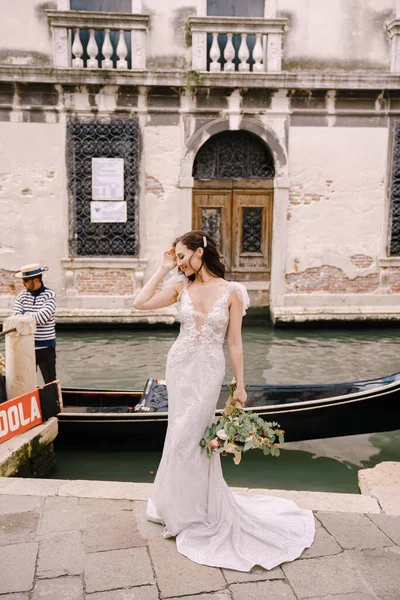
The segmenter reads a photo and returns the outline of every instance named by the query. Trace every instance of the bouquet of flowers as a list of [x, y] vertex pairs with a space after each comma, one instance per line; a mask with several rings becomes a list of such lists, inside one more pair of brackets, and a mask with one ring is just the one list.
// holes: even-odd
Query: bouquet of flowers
[[205, 430], [204, 435], [200, 442], [201, 451], [206, 453], [210, 458], [215, 453], [224, 455], [233, 454], [233, 460], [236, 465], [240, 463], [243, 452], [253, 449], [261, 449], [265, 455], [280, 456], [279, 446], [284, 440], [284, 431], [279, 428], [279, 424], [275, 422], [266, 422], [260, 417], [249, 411], [244, 411], [240, 402], [233, 399], [233, 395], [236, 387], [236, 383], [234, 379], [231, 385], [227, 385], [230, 395], [222, 415], [218, 418]]

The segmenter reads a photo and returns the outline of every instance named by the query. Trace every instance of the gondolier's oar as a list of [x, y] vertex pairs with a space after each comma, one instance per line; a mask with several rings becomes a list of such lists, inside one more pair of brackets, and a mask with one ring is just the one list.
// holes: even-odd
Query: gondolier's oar
[[17, 328], [15, 327], [6, 331], [0, 332], [0, 336], [2, 336], [12, 332], [17, 331]]

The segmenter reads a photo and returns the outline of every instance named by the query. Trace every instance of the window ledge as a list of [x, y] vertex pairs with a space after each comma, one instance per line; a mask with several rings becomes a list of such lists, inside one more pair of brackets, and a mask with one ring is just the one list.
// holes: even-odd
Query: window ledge
[[378, 263], [379, 267], [400, 267], [400, 257], [396, 256], [394, 257], [388, 257], [380, 258], [378, 259]]
[[72, 269], [70, 270], [86, 268], [103, 269], [138, 269], [140, 270], [145, 268], [147, 263], [147, 259], [128, 257], [77, 257], [75, 258], [65, 258], [61, 259], [61, 263], [64, 269]]

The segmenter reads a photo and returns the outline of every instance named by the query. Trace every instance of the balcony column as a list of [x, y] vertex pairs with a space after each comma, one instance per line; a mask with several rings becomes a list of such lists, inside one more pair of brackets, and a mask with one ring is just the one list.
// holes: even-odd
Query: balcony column
[[132, 0], [132, 7], [131, 5], [132, 10], [132, 14], [141, 14], [143, 9], [142, 2], [142, 0]]
[[281, 71], [282, 53], [282, 33], [269, 33], [267, 39], [267, 72], [277, 72]]
[[387, 31], [391, 40], [391, 72], [397, 73], [400, 72], [400, 20], [398, 16], [396, 16], [396, 19], [392, 20], [387, 26]]
[[206, 53], [207, 47], [207, 33], [204, 31], [193, 31], [192, 36], [192, 69], [196, 71], [207, 71], [207, 57]]
[[131, 59], [132, 69], [142, 70], [146, 69], [146, 31], [141, 29], [131, 30]]
[[53, 58], [54, 56], [54, 67], [70, 67], [70, 58], [71, 54], [70, 49], [70, 36], [66, 27], [53, 27], [52, 30]]
[[264, 17], [267, 18], [276, 18], [277, 8], [277, 0], [265, 0], [264, 11]]

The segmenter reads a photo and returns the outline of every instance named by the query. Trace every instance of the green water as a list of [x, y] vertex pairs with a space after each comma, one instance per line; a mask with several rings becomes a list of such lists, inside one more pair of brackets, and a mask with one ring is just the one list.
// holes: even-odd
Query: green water
[[[279, 458], [264, 457], [261, 452], [251, 451], [245, 454], [240, 465], [235, 466], [230, 457], [222, 457], [222, 464], [225, 477], [229, 485], [244, 487], [358, 493], [357, 476], [359, 468], [370, 468], [383, 461], [400, 461], [400, 431], [386, 433], [354, 436], [294, 443], [283, 449]], [[126, 452], [122, 451], [110, 452], [56, 450], [57, 462], [57, 471], [53, 477], [57, 478], [147, 482], [152, 483], [161, 457], [161, 452]]]
[[[359, 380], [377, 377], [400, 371], [400, 329], [385, 327], [375, 328], [275, 329], [264, 323], [244, 327], [245, 380], [250, 383], [310, 383]], [[230, 485], [243, 487], [331, 491], [358, 493], [357, 473], [360, 468], [368, 468], [387, 460], [400, 461], [400, 431], [286, 444], [279, 458], [267, 457], [256, 451], [247, 453], [239, 466], [235, 466], [230, 457], [222, 458], [225, 477]], [[121, 330], [70, 330], [59, 331], [57, 337], [57, 369], [62, 385], [67, 386], [125, 389], [142, 389], [148, 377], [163, 377], [166, 355], [177, 334], [177, 329]], [[161, 456], [158, 452], [122, 452], [74, 451], [57, 449], [57, 478], [152, 482]], [[231, 379], [232, 373], [228, 366], [226, 381]]]

